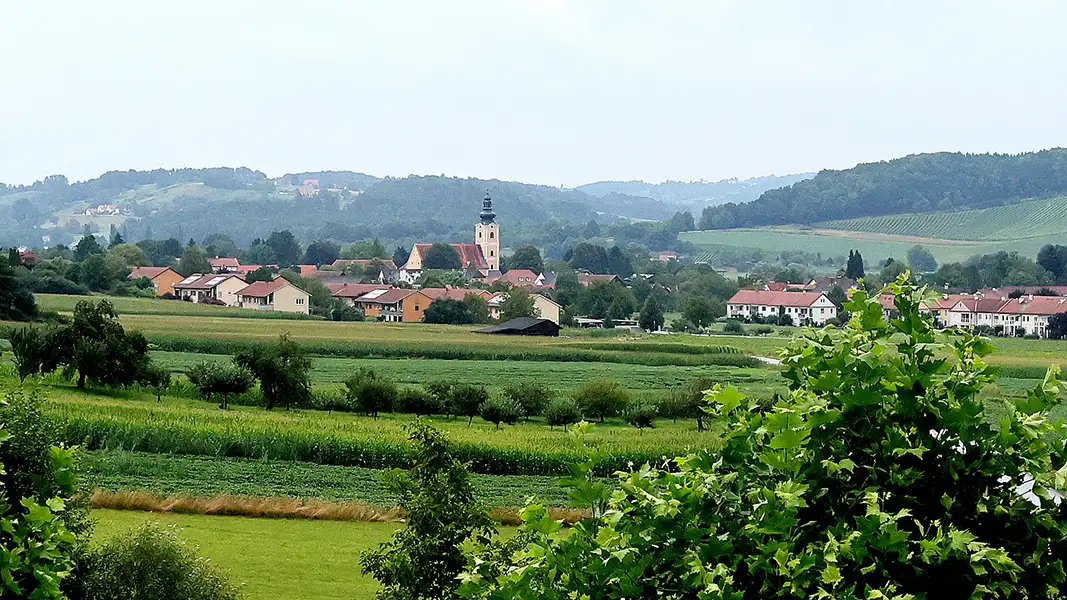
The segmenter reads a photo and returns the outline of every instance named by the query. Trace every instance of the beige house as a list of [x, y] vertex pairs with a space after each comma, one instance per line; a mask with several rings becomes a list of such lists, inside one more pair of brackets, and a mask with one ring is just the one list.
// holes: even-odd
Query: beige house
[[[560, 321], [560, 316], [561, 306], [550, 299], [539, 294], [531, 294], [534, 304], [534, 317], [550, 320], [558, 325]], [[501, 308], [504, 301], [507, 297], [507, 292], [498, 292], [489, 297], [487, 300], [490, 316], [495, 319], [500, 319], [501, 315]]]
[[173, 285], [174, 293], [181, 299], [197, 303], [206, 302], [221, 302], [228, 306], [239, 306], [237, 293], [247, 286], [246, 282], [237, 274], [194, 274]]
[[241, 308], [310, 314], [310, 294], [298, 288], [283, 278], [279, 277], [271, 281], [260, 281], [249, 285], [238, 292], [239, 304]]

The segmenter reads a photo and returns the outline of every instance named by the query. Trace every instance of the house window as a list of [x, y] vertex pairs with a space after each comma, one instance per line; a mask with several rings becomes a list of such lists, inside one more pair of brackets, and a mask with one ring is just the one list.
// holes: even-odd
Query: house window
[[303, 298], [297, 298], [296, 300], [296, 304], [298, 305], [302, 305], [305, 303], [305, 299]]
[[420, 310], [420, 306], [419, 305], [415, 305], [414, 309], [415, 311], [419, 311]]

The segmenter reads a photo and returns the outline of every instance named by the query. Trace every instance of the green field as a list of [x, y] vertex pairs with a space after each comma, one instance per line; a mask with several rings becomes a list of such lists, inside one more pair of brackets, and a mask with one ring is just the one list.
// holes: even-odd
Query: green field
[[1026, 201], [1007, 205], [975, 210], [891, 215], [832, 221], [817, 224], [819, 228], [868, 232], [956, 240], [978, 240], [1007, 241], [1067, 234], [1067, 195], [1056, 198]]
[[232, 581], [242, 586], [246, 600], [370, 600], [377, 588], [376, 583], [359, 572], [359, 554], [386, 540], [400, 525], [395, 523], [260, 519], [236, 517], [146, 513], [135, 511], [93, 510], [96, 523], [94, 535], [96, 541], [127, 532], [149, 520], [176, 527], [178, 535], [229, 574]]
[[295, 313], [264, 311], [218, 306], [173, 300], [139, 298], [115, 296], [82, 296], [51, 294], [35, 294], [39, 308], [44, 311], [53, 311], [63, 313], [71, 313], [77, 303], [83, 300], [96, 301], [100, 299], [106, 299], [113, 304], [117, 313], [127, 315], [158, 315], [206, 317], [235, 317], [251, 319], [322, 320], [317, 317]]

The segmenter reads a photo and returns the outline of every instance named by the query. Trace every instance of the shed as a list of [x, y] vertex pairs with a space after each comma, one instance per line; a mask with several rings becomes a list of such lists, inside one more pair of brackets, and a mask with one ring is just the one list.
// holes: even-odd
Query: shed
[[500, 334], [507, 335], [558, 336], [561, 328], [557, 323], [547, 319], [528, 317], [519, 317], [502, 323], [477, 330], [474, 333]]

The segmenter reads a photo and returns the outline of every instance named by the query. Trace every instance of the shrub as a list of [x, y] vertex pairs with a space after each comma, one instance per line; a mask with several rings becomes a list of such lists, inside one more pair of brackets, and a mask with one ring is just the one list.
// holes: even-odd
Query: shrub
[[197, 389], [201, 397], [207, 401], [211, 401], [217, 394], [220, 399], [220, 408], [228, 409], [230, 397], [248, 392], [255, 383], [253, 375], [248, 369], [236, 364], [204, 361], [196, 364], [187, 370], [186, 376]]
[[518, 402], [508, 397], [500, 396], [495, 396], [488, 399], [479, 406], [479, 414], [485, 420], [493, 423], [498, 430], [501, 422], [511, 425], [515, 424], [522, 415], [522, 407]]
[[581, 387], [574, 395], [574, 399], [585, 417], [596, 419], [603, 423], [606, 417], [612, 417], [621, 413], [626, 407], [629, 402], [629, 393], [621, 385], [614, 381], [601, 380], [588, 382]]
[[83, 588], [78, 596], [87, 600], [109, 600], [117, 598], [136, 598], [142, 600], [235, 600], [240, 597], [237, 589], [205, 559], [198, 556], [175, 535], [172, 526], [165, 529], [155, 523], [147, 523], [131, 533], [113, 538], [91, 551], [79, 561], [79, 585]]
[[157, 402], [161, 402], [161, 397], [164, 392], [172, 386], [172, 376], [170, 370], [159, 364], [151, 361], [143, 367], [137, 377], [138, 383], [155, 392], [157, 398]]
[[399, 505], [406, 512], [404, 528], [396, 532], [391, 540], [363, 554], [360, 559], [362, 572], [375, 578], [382, 586], [376, 597], [380, 600], [421, 599], [455, 599], [461, 572], [470, 561], [464, 548], [474, 542], [486, 544], [495, 531], [487, 511], [477, 500], [467, 467], [453, 455], [449, 445], [436, 430], [419, 422], [409, 425], [411, 448], [408, 453], [409, 471], [390, 471], [384, 480], [389, 491], [399, 498]]
[[578, 405], [573, 398], [565, 397], [561, 397], [551, 401], [546, 409], [545, 414], [546, 419], [550, 427], [562, 426], [566, 432], [569, 425], [575, 423], [581, 420], [582, 416]]
[[484, 386], [465, 384], [455, 384], [451, 390], [451, 399], [453, 408], [456, 414], [463, 416], [469, 417], [469, 427], [473, 421], [473, 417], [479, 415], [482, 404], [489, 399], [488, 393]]
[[353, 405], [363, 414], [372, 416], [376, 420], [380, 412], [390, 412], [396, 403], [399, 391], [393, 382], [383, 378], [371, 369], [360, 367], [345, 383], [349, 398]]
[[723, 328], [723, 332], [738, 335], [745, 335], [745, 329], [740, 320], [734, 319], [728, 319]]
[[451, 416], [456, 413], [453, 401], [453, 391], [458, 382], [444, 380], [440, 380], [425, 384], [426, 391], [440, 404], [442, 413]]
[[655, 404], [645, 401], [630, 403], [623, 411], [623, 417], [626, 422], [639, 429], [654, 427], [654, 421], [658, 414], [658, 408]]
[[350, 412], [354, 412], [356, 408], [353, 401], [344, 392], [332, 389], [326, 390], [313, 390], [310, 401], [309, 407], [317, 410]]
[[754, 333], [758, 335], [766, 335], [774, 333], [774, 328], [770, 326], [766, 325], [760, 325], [753, 329]]
[[47, 333], [39, 328], [33, 327], [24, 327], [11, 330], [8, 334], [8, 339], [10, 343], [16, 369], [20, 381], [24, 381], [29, 375], [41, 373], [50, 353]]
[[526, 418], [542, 415], [553, 395], [551, 390], [537, 383], [522, 382], [506, 386], [503, 390], [504, 396], [519, 404], [522, 410], [522, 416]]
[[265, 346], [255, 346], [234, 356], [234, 362], [244, 367], [254, 374], [259, 381], [266, 409], [270, 410], [275, 406], [284, 403], [286, 407], [306, 405], [311, 395], [311, 382], [310, 378], [311, 362], [307, 352], [289, 337], [287, 333], [280, 336], [275, 343]]
[[778, 316], [777, 323], [780, 326], [794, 326], [794, 321], [793, 316], [787, 313], [783, 313]]
[[397, 400], [396, 411], [404, 413], [413, 414], [417, 416], [440, 414], [443, 407], [439, 400], [428, 391], [418, 388], [408, 387], [400, 391]]

